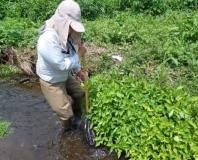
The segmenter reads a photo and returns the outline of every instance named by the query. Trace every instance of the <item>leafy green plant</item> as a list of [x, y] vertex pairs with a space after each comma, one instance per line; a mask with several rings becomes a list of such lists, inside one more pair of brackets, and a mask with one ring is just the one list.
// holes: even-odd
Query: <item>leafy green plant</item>
[[3, 137], [5, 137], [8, 133], [8, 129], [11, 123], [10, 122], [0, 121], [0, 138]]
[[6, 19], [0, 22], [0, 48], [4, 46], [11, 47], [20, 47], [27, 48], [27, 47], [31, 48], [35, 48], [36, 46], [36, 42], [38, 34], [38, 24], [31, 21], [27, 19], [16, 19], [16, 20], [9, 18]]
[[90, 104], [91, 108], [90, 113], [90, 117], [92, 121], [92, 126], [95, 131], [97, 136], [96, 140], [98, 145], [104, 145], [109, 147], [111, 151], [116, 151], [119, 157], [123, 152], [130, 159], [195, 159], [198, 155], [198, 124], [197, 113], [198, 98], [189, 96], [180, 86], [172, 88], [172, 86], [160, 85], [155, 81], [148, 81], [144, 79], [137, 79], [132, 76], [127, 76], [114, 72], [107, 75], [99, 75], [91, 79], [89, 86], [91, 99], [90, 100]]
[[[198, 5], [197, 4], [197, 0], [99, 0], [101, 1], [95, 0], [77, 0], [81, 7], [83, 16], [89, 19], [94, 19], [101, 16], [111, 16], [115, 15], [119, 11], [129, 11], [133, 13], [144, 13], [154, 15], [160, 15], [170, 10], [196, 10]], [[14, 0], [5, 1], [7, 0], [2, 0], [0, 3], [0, 19], [3, 19], [4, 17], [21, 18], [28, 18], [34, 21], [44, 21], [48, 19], [54, 12], [61, 0], [27, 0], [29, 1], [18, 0], [12, 1]]]
[[2, 9], [3, 15], [1, 15], [5, 17], [18, 18], [28, 18], [33, 21], [43, 21], [48, 19], [54, 12], [57, 7], [58, 3], [59, 5], [60, 0], [27, 0], [29, 1], [15, 0], [17, 1], [12, 1], [0, 2], [1, 6], [2, 4], [3, 11]]

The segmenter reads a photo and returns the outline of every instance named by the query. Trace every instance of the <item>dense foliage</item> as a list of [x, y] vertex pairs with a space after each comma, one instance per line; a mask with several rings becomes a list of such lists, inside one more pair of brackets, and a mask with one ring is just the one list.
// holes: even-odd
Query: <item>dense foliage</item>
[[192, 97], [183, 91], [182, 87], [176, 87], [159, 84], [155, 81], [148, 81], [144, 79], [138, 79], [132, 76], [125, 76], [125, 75], [113, 72], [107, 75], [98, 75], [91, 80], [89, 88], [90, 88], [91, 104], [90, 116], [92, 120], [93, 127], [97, 134], [97, 139], [98, 145], [102, 144], [110, 147], [112, 151], [116, 151], [120, 157], [123, 152], [131, 159], [193, 159], [198, 158], [198, 97]]
[[104, 15], [108, 15], [110, 16], [114, 15], [119, 11], [129, 11], [132, 13], [145, 13], [153, 15], [159, 15], [164, 13], [169, 10], [180, 10], [193, 9], [193, 10], [197, 9], [197, 0], [147, 0], [103, 0], [99, 1], [95, 0], [78, 0], [78, 1], [82, 7], [83, 15], [84, 16], [89, 19], [92, 19], [98, 16]]
[[[83, 12], [83, 16], [89, 19], [93, 19], [97, 17], [102, 15], [111, 16], [115, 15], [119, 11], [129, 11], [132, 13], [140, 13], [144, 12], [153, 15], [159, 15], [169, 10], [184, 10], [188, 9], [193, 10], [197, 9], [198, 4], [197, 0], [141, 0], [99, 0], [101, 1], [95, 0], [77, 0], [81, 7]], [[0, 5], [0, 19], [7, 17], [11, 17], [15, 18], [18, 17], [28, 18], [34, 21], [44, 20], [48, 19], [51, 14], [55, 11], [57, 4], [62, 0], [30, 0], [26, 1], [22, 0], [1, 0]]]
[[38, 23], [37, 25], [33, 22], [27, 19], [16, 19], [8, 18], [3, 21], [0, 21], [0, 51], [2, 48], [9, 47], [16, 47], [31, 48], [35, 48], [36, 44], [37, 37], [38, 33]]
[[58, 0], [25, 0], [27, 1], [21, 0], [8, 0], [10, 1], [5, 0], [1, 0], [0, 5], [0, 19], [1, 19], [5, 17], [18, 18], [27, 18], [33, 21], [45, 20], [50, 17], [53, 13], [55, 11], [56, 7], [60, 1]]

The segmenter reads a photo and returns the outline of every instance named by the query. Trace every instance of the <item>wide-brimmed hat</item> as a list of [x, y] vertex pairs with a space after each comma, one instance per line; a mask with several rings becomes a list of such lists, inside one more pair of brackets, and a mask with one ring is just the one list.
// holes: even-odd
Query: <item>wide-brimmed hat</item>
[[77, 32], [85, 32], [85, 29], [81, 21], [81, 11], [79, 5], [73, 0], [65, 0], [58, 6], [57, 10], [59, 14], [59, 15], [64, 17], [68, 16], [68, 19], [71, 21], [70, 26]]
[[[65, 0], [61, 2], [56, 10], [55, 14], [48, 20], [46, 22], [46, 28], [50, 27], [55, 29], [59, 37], [60, 42], [61, 46], [65, 49], [67, 49], [66, 43], [67, 43], [68, 36], [69, 32], [69, 28], [72, 27], [73, 30], [80, 33], [85, 32], [85, 29], [81, 21], [81, 11], [79, 5], [73, 0]], [[76, 37], [76, 41], [79, 41], [79, 37], [78, 40]]]

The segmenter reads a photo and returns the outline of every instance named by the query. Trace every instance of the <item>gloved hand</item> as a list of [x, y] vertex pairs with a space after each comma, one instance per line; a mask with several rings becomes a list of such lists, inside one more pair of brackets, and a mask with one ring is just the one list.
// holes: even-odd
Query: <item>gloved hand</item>
[[83, 81], [89, 80], [88, 79], [88, 72], [84, 70], [80, 70], [77, 74], [78, 77]]
[[80, 57], [82, 57], [86, 55], [84, 54], [88, 51], [87, 50], [85, 46], [84, 43], [81, 43], [79, 46], [78, 52]]

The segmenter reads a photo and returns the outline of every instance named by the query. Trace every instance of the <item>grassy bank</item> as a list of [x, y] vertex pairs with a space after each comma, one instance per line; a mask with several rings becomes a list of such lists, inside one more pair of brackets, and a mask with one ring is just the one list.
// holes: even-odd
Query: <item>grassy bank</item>
[[8, 134], [9, 130], [10, 123], [5, 121], [0, 121], [0, 138], [4, 137]]

